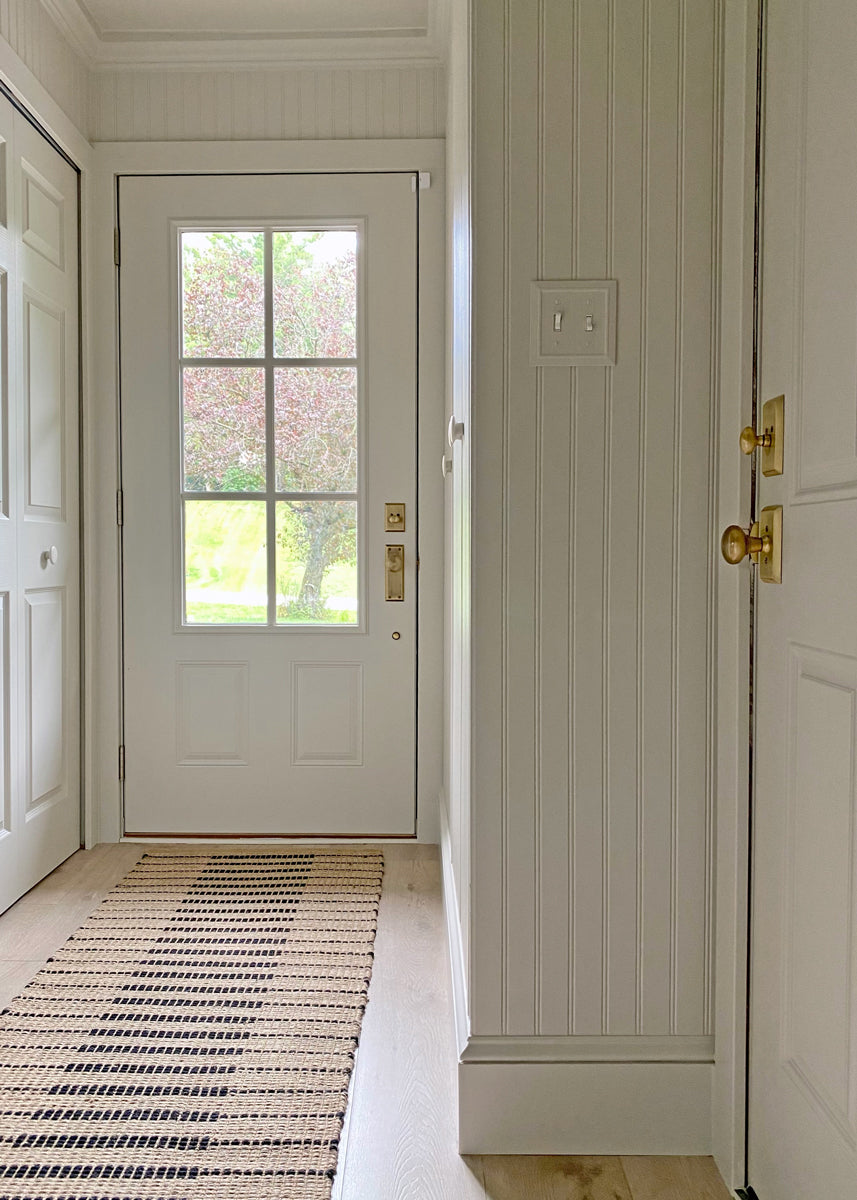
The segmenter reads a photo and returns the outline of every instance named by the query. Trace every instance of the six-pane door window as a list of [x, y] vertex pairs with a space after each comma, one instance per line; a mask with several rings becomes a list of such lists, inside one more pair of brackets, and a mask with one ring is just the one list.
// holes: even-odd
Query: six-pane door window
[[183, 619], [187, 625], [355, 625], [359, 623], [358, 548], [359, 425], [358, 418], [358, 231], [353, 228], [292, 230], [185, 231], [180, 234], [181, 285], [182, 509], [184, 584]]

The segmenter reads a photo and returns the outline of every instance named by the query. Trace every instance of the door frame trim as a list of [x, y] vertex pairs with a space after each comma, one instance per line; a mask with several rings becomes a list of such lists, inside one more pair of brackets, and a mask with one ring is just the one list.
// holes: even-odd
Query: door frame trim
[[[750, 573], [747, 567], [736, 570], [721, 563], [717, 586], [717, 678], [714, 713], [716, 856], [715, 891], [715, 1059], [712, 1100], [712, 1149], [719, 1169], [729, 1188], [744, 1186], [746, 1165], [747, 1023], [750, 833]], [[750, 513], [751, 477], [737, 443], [739, 430], [751, 421], [753, 386], [755, 179], [758, 0], [725, 0], [724, 9], [721, 221], [720, 225], [721, 297], [718, 420], [713, 449], [717, 456], [714, 548], [718, 547], [720, 530]]]
[[332, 173], [402, 171], [429, 172], [432, 186], [420, 192], [418, 211], [419, 472], [420, 554], [423, 567], [418, 618], [419, 656], [417, 754], [417, 841], [439, 841], [439, 797], [441, 788], [443, 648], [442, 644], [443, 482], [434, 464], [435, 450], [443, 438], [445, 337], [444, 144], [442, 139], [355, 140], [307, 141], [100, 143], [93, 147], [93, 197], [89, 215], [89, 289], [91, 340], [90, 400], [93, 430], [93, 538], [97, 560], [93, 583], [99, 634], [94, 674], [97, 698], [92, 722], [94, 770], [89, 791], [85, 825], [86, 846], [121, 838], [121, 786], [118, 778], [117, 750], [121, 740], [121, 587], [119, 533], [115, 518], [119, 471], [118, 313], [113, 234], [116, 223], [116, 181], [119, 175]]

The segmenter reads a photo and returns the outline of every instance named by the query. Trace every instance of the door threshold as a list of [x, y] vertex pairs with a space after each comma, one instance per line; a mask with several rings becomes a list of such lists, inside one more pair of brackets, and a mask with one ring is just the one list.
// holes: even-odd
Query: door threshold
[[366, 833], [333, 835], [327, 834], [231, 834], [223, 833], [219, 834], [207, 833], [200, 834], [178, 833], [142, 833], [128, 832], [120, 838], [120, 842], [151, 843], [169, 843], [189, 841], [204, 843], [222, 843], [226, 841], [248, 844], [267, 844], [273, 842], [328, 844], [384, 841], [390, 843], [417, 843], [417, 835], [383, 834]]

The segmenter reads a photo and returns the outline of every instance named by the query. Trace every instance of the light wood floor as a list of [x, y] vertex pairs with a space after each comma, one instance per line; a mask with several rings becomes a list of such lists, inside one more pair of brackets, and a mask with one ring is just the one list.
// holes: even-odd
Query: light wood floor
[[[458, 1156], [455, 1150], [455, 1053], [437, 851], [433, 846], [385, 845], [386, 868], [373, 973], [333, 1200], [728, 1200], [729, 1194], [710, 1158]], [[22, 988], [144, 852], [187, 852], [187, 846], [118, 844], [77, 853], [0, 918], [0, 1008]]]

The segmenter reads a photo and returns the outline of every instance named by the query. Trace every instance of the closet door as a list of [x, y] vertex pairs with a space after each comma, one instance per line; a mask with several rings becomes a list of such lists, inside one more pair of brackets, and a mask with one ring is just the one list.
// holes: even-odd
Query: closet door
[[80, 843], [79, 503], [78, 498], [79, 429], [78, 330], [78, 209], [76, 172], [24, 117], [3, 98], [0, 103], [0, 378], [0, 766], [0, 910], [7, 907], [77, 849]]

